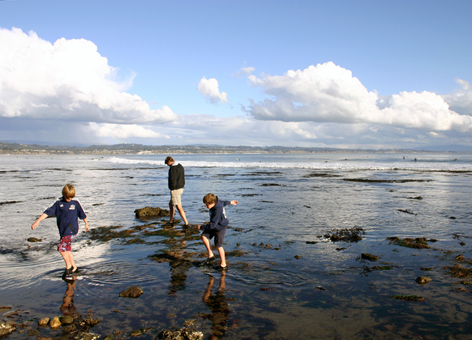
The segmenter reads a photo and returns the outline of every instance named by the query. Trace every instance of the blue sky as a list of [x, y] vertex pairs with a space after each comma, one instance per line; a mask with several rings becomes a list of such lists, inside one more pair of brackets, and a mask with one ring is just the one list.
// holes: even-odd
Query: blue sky
[[48, 1], [17, 0], [0, 2], [0, 140], [71, 144], [127, 143], [184, 145], [188, 144], [269, 145], [358, 148], [407, 148], [454, 145], [472, 146], [472, 43], [472, 2], [466, 1], [137, 1]]

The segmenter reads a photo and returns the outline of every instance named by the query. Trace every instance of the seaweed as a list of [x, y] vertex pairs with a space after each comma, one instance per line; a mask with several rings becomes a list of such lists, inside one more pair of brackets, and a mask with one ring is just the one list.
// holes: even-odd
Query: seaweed
[[327, 232], [324, 236], [325, 238], [329, 238], [332, 242], [342, 241], [347, 242], [357, 242], [363, 239], [360, 235], [365, 235], [365, 231], [360, 227], [356, 226], [355, 227], [342, 229], [333, 229]]

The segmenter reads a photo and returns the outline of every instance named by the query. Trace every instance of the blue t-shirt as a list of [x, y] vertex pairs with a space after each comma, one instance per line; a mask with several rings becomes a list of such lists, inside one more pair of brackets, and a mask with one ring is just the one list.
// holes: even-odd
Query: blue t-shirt
[[43, 213], [49, 216], [56, 216], [57, 224], [61, 238], [65, 236], [74, 235], [78, 233], [79, 228], [78, 219], [85, 219], [86, 215], [78, 199], [72, 199], [68, 203], [62, 196], [48, 208]]

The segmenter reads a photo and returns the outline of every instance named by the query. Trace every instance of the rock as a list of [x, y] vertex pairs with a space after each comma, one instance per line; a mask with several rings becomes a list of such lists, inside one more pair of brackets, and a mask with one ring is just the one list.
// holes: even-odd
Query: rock
[[52, 328], [57, 328], [61, 326], [61, 321], [60, 323], [59, 317], [55, 316], [57, 317], [55, 317], [50, 321], [49, 326]]
[[138, 287], [134, 286], [133, 286], [123, 291], [118, 295], [121, 297], [127, 297], [136, 298], [142, 295], [143, 293], [142, 289]]
[[143, 334], [141, 330], [139, 329], [135, 330], [130, 333], [130, 336], [134, 337], [141, 336]]
[[74, 340], [96, 340], [100, 338], [100, 335], [92, 333], [85, 332], [81, 332], [73, 337]]
[[5, 322], [1, 322], [0, 325], [0, 337], [6, 335], [10, 334], [11, 333], [16, 329], [12, 324]]
[[38, 321], [38, 325], [41, 326], [47, 326], [50, 320], [48, 317], [44, 317], [46, 318], [43, 318]]
[[108, 335], [103, 339], [106, 340], [114, 340], [115, 338], [116, 337], [112, 334]]
[[75, 325], [71, 324], [69, 325], [68, 325], [63, 328], [63, 332], [66, 333], [71, 333], [77, 330], [77, 327]]
[[370, 260], [371, 261], [375, 261], [381, 258], [378, 256], [366, 253], [362, 253], [361, 256], [362, 259]]
[[31, 237], [26, 240], [29, 242], [42, 242], [42, 239], [40, 239], [33, 237]]
[[60, 318], [61, 324], [68, 325], [73, 323], [74, 322], [74, 318], [68, 315], [67, 315], [65, 316], [64, 316]]
[[418, 277], [417, 277], [415, 281], [419, 284], [425, 284], [431, 282], [432, 280], [431, 278], [424, 276], [420, 276]]
[[11, 307], [9, 306], [0, 306], [0, 314], [2, 314], [7, 311], [11, 310]]
[[463, 255], [460, 255], [456, 256], [455, 260], [459, 261], [463, 261], [465, 258], [465, 256]]
[[141, 209], [137, 209], [133, 212], [135, 212], [136, 218], [140, 218], [140, 219], [144, 218], [159, 217], [165, 217], [170, 216], [170, 212], [168, 210], [162, 209], [158, 207], [155, 208], [151, 207], [146, 207]]
[[160, 333], [159, 334], [157, 338], [159, 339], [172, 340], [203, 340], [203, 333], [200, 331], [195, 330], [191, 329], [187, 329], [183, 328], [184, 329], [176, 330], [177, 331], [164, 330]]

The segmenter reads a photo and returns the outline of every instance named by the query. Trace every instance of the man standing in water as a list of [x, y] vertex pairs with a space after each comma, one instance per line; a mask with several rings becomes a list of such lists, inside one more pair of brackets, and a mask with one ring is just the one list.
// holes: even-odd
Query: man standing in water
[[184, 211], [182, 207], [181, 200], [184, 188], [185, 182], [185, 176], [184, 167], [180, 163], [174, 166], [175, 160], [170, 156], [165, 159], [165, 164], [169, 166], [168, 182], [168, 186], [171, 194], [171, 198], [169, 204], [170, 214], [170, 218], [169, 223], [173, 223], [175, 212], [175, 208], [176, 206], [186, 226], [188, 226], [188, 222]]

